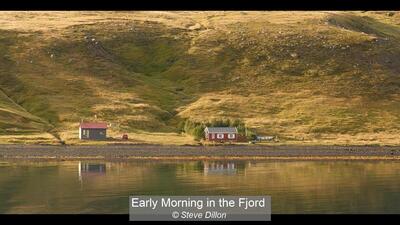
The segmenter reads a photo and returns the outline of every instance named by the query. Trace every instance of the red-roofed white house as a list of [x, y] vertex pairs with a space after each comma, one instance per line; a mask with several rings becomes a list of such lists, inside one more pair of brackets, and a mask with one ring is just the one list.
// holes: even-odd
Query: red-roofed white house
[[79, 128], [79, 139], [99, 140], [104, 140], [106, 139], [107, 123], [93, 122], [81, 122]]

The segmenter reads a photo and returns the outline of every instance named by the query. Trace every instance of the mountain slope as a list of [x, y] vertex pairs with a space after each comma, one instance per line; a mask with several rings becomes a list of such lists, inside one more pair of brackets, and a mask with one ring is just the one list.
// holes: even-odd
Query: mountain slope
[[[23, 108], [29, 123], [19, 122], [17, 118], [1, 117], [0, 128], [5, 131], [14, 127], [28, 131], [35, 127], [37, 132], [50, 132], [69, 142], [74, 142], [77, 135], [77, 123], [82, 119], [91, 120], [96, 119], [111, 122], [111, 135], [118, 137], [124, 131], [139, 139], [141, 135], [152, 135], [179, 133], [178, 124], [181, 120], [208, 121], [214, 118], [240, 118], [261, 134], [278, 135], [283, 143], [372, 144], [399, 144], [400, 118], [399, 78], [400, 66], [400, 30], [398, 13], [372, 12], [131, 12], [8, 12], [0, 15], [0, 25], [4, 25], [0, 33], [0, 88], [16, 104]], [[1, 105], [1, 112], [8, 112], [14, 107]]]
[[9, 133], [28, 130], [33, 131], [45, 131], [50, 126], [39, 118], [34, 116], [23, 109], [10, 100], [4, 93], [0, 92], [0, 124], [1, 129], [0, 132], [4, 134], [5, 133]]

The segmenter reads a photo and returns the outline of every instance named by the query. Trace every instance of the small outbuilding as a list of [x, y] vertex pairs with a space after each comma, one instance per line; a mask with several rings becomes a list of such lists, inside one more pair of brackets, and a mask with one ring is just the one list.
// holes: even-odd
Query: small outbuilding
[[107, 123], [93, 122], [81, 122], [79, 128], [79, 139], [84, 140], [105, 140], [107, 136], [106, 137], [107, 127]]
[[259, 142], [266, 141], [275, 141], [277, 138], [274, 136], [256, 136], [256, 140]]
[[238, 131], [236, 127], [206, 127], [204, 131], [205, 135], [205, 139], [208, 141], [227, 142], [236, 142], [238, 139]]

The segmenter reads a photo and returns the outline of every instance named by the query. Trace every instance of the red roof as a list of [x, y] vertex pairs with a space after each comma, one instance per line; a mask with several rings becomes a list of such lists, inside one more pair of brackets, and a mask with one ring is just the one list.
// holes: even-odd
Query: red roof
[[89, 122], [84, 122], [80, 123], [80, 128], [91, 129], [107, 129], [107, 123], [103, 123]]

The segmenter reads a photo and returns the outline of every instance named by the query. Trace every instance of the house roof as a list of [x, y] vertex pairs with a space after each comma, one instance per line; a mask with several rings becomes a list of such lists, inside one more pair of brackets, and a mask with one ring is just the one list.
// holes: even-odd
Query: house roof
[[207, 127], [206, 126], [205, 131], [208, 131], [210, 133], [238, 133], [237, 128], [235, 127]]
[[95, 122], [81, 122], [80, 124], [80, 128], [91, 129], [107, 129], [107, 123]]

